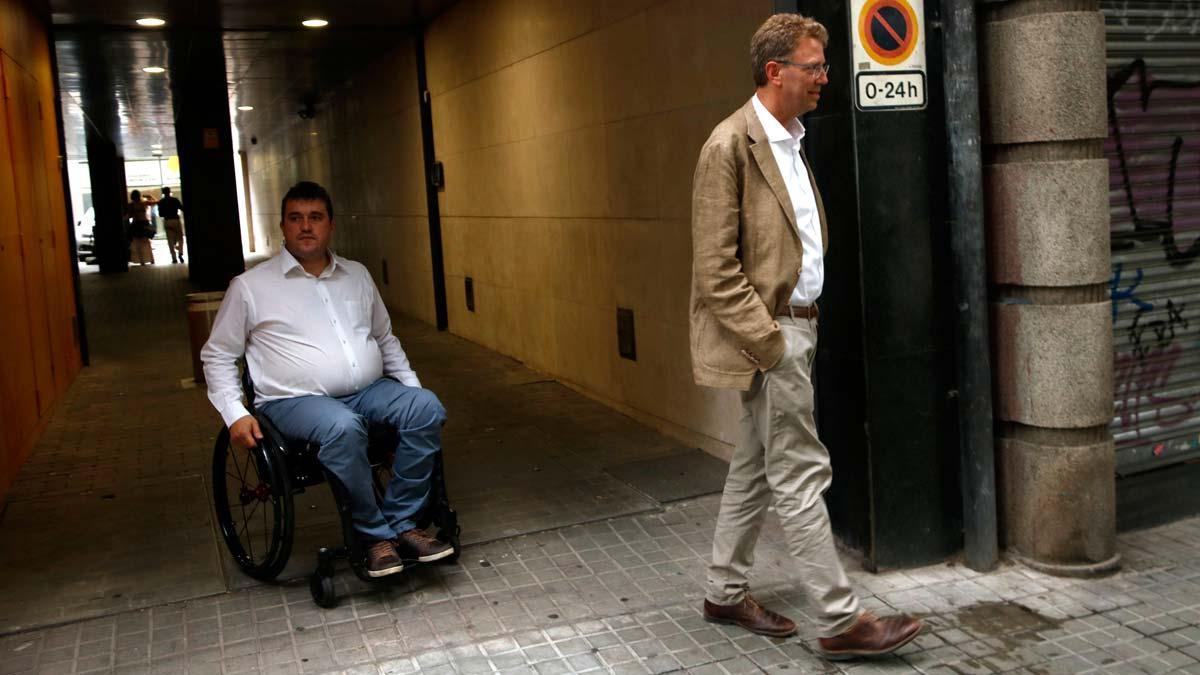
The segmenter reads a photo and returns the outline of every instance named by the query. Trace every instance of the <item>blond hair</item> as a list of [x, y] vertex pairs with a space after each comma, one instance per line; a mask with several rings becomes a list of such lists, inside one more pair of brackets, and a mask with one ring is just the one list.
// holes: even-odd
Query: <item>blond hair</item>
[[786, 60], [795, 49], [802, 38], [812, 38], [817, 40], [824, 46], [828, 46], [828, 33], [825, 27], [815, 19], [794, 13], [779, 13], [771, 16], [756, 30], [751, 40], [750, 51], [752, 72], [756, 86], [763, 86], [767, 80], [765, 68], [768, 61]]

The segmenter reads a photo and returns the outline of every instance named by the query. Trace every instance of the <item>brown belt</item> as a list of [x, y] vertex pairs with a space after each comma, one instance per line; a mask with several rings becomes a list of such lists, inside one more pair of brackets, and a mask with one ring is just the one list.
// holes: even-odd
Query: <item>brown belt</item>
[[795, 319], [816, 319], [819, 315], [819, 309], [817, 304], [801, 307], [797, 307], [789, 305], [778, 315], [780, 318], [787, 317]]

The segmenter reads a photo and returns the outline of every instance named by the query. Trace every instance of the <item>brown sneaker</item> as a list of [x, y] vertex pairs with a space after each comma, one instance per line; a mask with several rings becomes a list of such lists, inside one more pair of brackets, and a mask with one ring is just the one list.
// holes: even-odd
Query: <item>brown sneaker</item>
[[392, 542], [388, 540], [380, 540], [367, 545], [367, 574], [371, 577], [382, 577], [403, 571], [404, 566]]
[[424, 563], [436, 561], [448, 557], [454, 553], [453, 547], [449, 544], [436, 539], [420, 529], [413, 529], [403, 533], [394, 540], [397, 550], [404, 559], [413, 560]]
[[831, 660], [842, 660], [860, 657], [871, 657], [889, 654], [906, 644], [915, 638], [923, 628], [923, 622], [919, 619], [905, 615], [899, 615], [880, 618], [864, 610], [849, 630], [837, 636], [818, 640], [820, 654]]
[[705, 599], [703, 613], [705, 621], [711, 622], [736, 625], [757, 634], [773, 637], [787, 637], [794, 634], [797, 630], [796, 624], [791, 620], [762, 606], [747, 593], [742, 601], [733, 605], [717, 605]]

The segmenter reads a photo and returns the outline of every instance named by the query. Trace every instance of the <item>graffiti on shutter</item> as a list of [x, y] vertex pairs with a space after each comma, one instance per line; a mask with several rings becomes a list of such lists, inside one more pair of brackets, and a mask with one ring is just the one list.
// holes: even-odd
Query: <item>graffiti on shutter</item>
[[1118, 473], [1129, 474], [1200, 456], [1200, 169], [1200, 2], [1108, 1], [1100, 2], [1106, 23], [1109, 135], [1104, 147], [1110, 170], [1110, 201], [1113, 269], [1110, 284], [1114, 338], [1114, 416], [1111, 427], [1116, 444]]

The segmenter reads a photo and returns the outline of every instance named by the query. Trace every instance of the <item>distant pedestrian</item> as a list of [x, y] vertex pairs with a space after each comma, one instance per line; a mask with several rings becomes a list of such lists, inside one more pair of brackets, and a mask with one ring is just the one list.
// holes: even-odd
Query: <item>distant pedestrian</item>
[[130, 200], [126, 207], [127, 215], [127, 232], [130, 245], [130, 262], [142, 265], [154, 264], [154, 259], [150, 241], [155, 234], [154, 228], [150, 222], [148, 212], [149, 207], [154, 204], [153, 200], [143, 201], [142, 196], [139, 190], [132, 190]]
[[758, 604], [748, 592], [748, 578], [760, 529], [773, 496], [789, 552], [799, 567], [799, 580], [816, 612], [819, 652], [829, 659], [888, 654], [913, 639], [923, 627], [920, 620], [902, 615], [881, 618], [862, 610], [838, 556], [823, 496], [832, 479], [830, 456], [816, 434], [811, 370], [817, 342], [817, 299], [822, 290], [828, 233], [822, 203], [801, 144], [806, 132], [799, 116], [816, 109], [829, 67], [823, 54], [829, 35], [821, 23], [798, 14], [774, 14], [751, 37], [751, 61], [757, 90], [747, 103], [715, 127], [700, 153], [693, 181], [692, 216], [694, 264], [690, 318], [693, 373], [698, 385], [740, 390], [742, 417], [716, 523], [703, 615], [707, 621], [734, 624], [764, 636], [783, 637], [796, 633], [795, 622]]
[[172, 263], [184, 263], [183, 247], [184, 237], [184, 228], [180, 216], [184, 208], [182, 202], [172, 195], [170, 187], [164, 186], [161, 191], [163, 196], [157, 202], [158, 215], [164, 219], [164, 226], [169, 250], [171, 254]]

